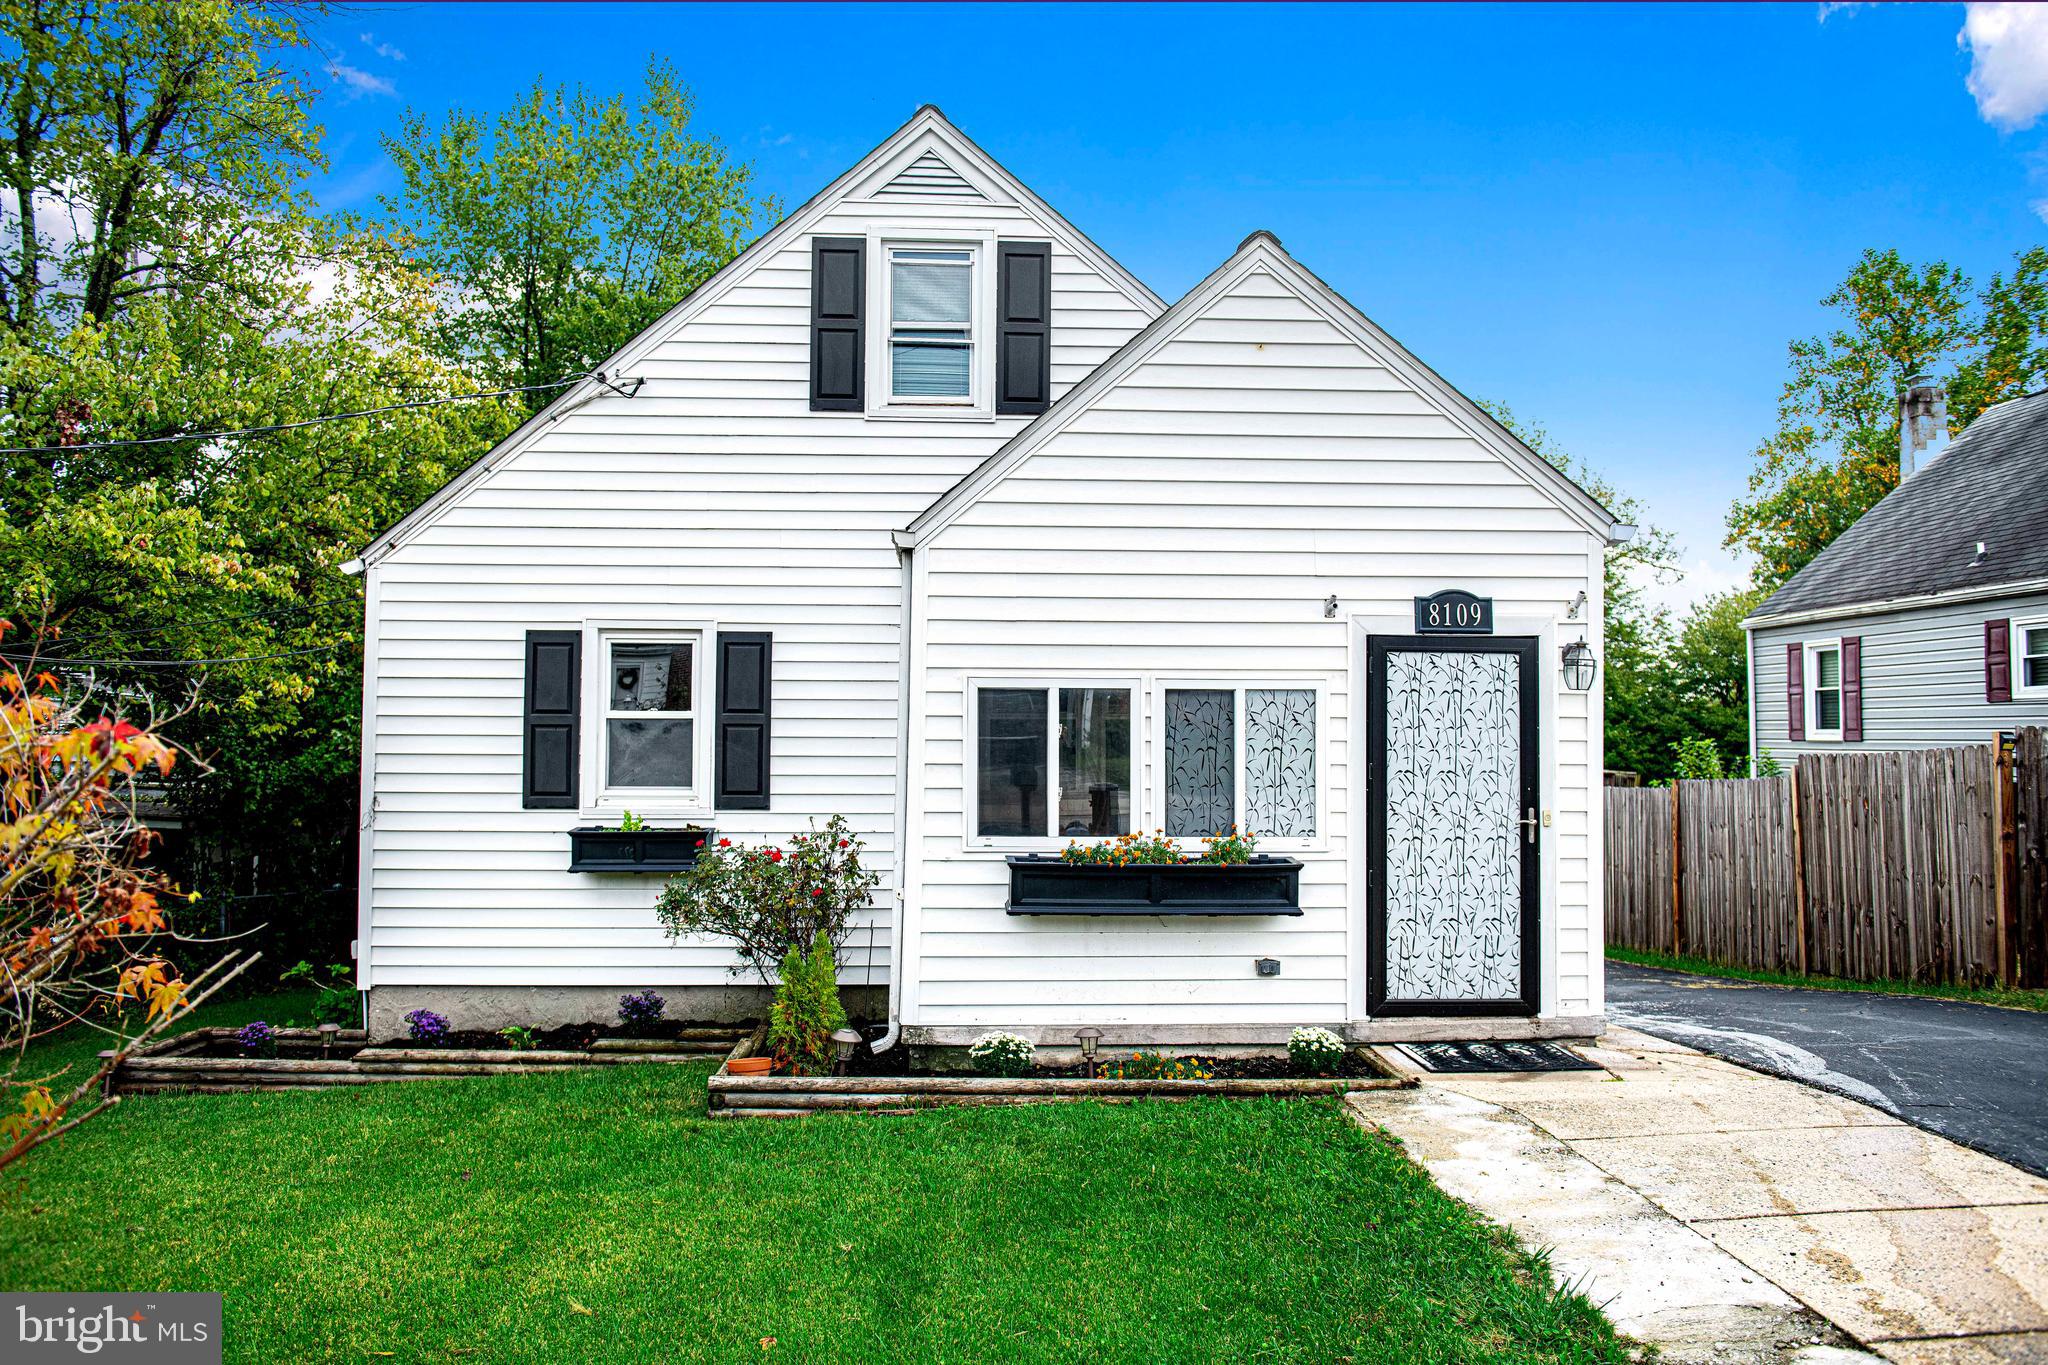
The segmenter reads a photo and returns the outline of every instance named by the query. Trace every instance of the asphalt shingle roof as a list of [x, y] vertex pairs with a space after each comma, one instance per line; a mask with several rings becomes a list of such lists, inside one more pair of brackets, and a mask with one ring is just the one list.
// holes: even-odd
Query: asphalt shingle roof
[[[1936, 458], [1891, 492], [1756, 609], [1757, 618], [1849, 606], [2048, 577], [2048, 389], [1989, 408]], [[1980, 540], [1986, 548], [1980, 561], [1975, 548]]]

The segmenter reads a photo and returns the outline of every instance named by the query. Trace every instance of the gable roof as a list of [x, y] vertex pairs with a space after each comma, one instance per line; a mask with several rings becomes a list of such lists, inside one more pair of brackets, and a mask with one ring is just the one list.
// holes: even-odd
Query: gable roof
[[1297, 296], [1418, 392], [1435, 399], [1446, 416], [1596, 533], [1610, 539], [1620, 538], [1623, 526], [1603, 505], [1409, 351], [1285, 251], [1277, 237], [1261, 229], [1245, 239], [1231, 257], [920, 514], [897, 539], [910, 546], [944, 528], [1096, 400], [1177, 335], [1245, 276], [1264, 270], [1293, 289]]
[[761, 236], [697, 288], [617, 350], [593, 374], [562, 390], [552, 401], [404, 517], [377, 535], [359, 557], [366, 565], [381, 559], [569, 412], [606, 394], [623, 395], [617, 386], [668, 334], [724, 295], [749, 270], [810, 230], [811, 226], [842, 201], [860, 196], [884, 201], [903, 197], [905, 176], [916, 170], [927, 192], [937, 183], [952, 187], [944, 197], [986, 199], [998, 195], [1033, 212], [1069, 252], [1085, 260], [1146, 313], [1157, 316], [1166, 306], [1163, 300], [951, 123], [936, 105], [927, 104], [875, 148]]
[[1759, 606], [1749, 619], [1754, 624], [1789, 615], [1977, 590], [2048, 579], [2048, 541], [2037, 532], [2048, 523], [2048, 389], [1989, 407], [1944, 451], [1883, 498]]

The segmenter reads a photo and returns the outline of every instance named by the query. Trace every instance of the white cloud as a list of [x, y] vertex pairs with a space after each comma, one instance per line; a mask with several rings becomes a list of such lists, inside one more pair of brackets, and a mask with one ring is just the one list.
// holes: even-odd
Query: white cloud
[[1683, 615], [1703, 597], [1747, 586], [1751, 580], [1749, 568], [1729, 553], [1697, 556], [1679, 566], [1679, 578], [1671, 582], [1660, 581], [1645, 572], [1637, 573], [1637, 580], [1645, 588], [1645, 596], [1652, 605], [1668, 608], [1675, 617]]
[[1983, 119], [2008, 132], [2029, 127], [2048, 110], [2048, 7], [2029, 3], [2001, 3], [1968, 3], [1965, 21], [1957, 42], [1970, 51], [1972, 60], [1966, 83]]
[[406, 55], [402, 50], [391, 44], [378, 41], [372, 32], [364, 32], [359, 35], [361, 43], [378, 56], [392, 62], [402, 62], [406, 60]]
[[388, 97], [395, 97], [397, 93], [395, 86], [388, 80], [338, 61], [330, 61], [326, 69], [328, 74], [346, 87], [350, 98], [372, 95]]

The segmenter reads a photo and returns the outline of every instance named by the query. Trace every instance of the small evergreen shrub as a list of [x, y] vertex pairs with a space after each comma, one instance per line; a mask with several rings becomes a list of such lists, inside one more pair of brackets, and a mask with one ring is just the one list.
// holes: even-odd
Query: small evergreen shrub
[[538, 1045], [535, 1031], [531, 1027], [517, 1026], [508, 1026], [498, 1030], [498, 1034], [511, 1050], [518, 1051], [532, 1050]]
[[821, 929], [816, 935], [808, 953], [794, 946], [785, 955], [770, 1014], [767, 1042], [778, 1072], [801, 1075], [830, 1073], [837, 1055], [831, 1035], [847, 1025], [847, 1017], [839, 998], [836, 977], [836, 953], [828, 934]]
[[414, 1041], [431, 1046], [441, 1043], [450, 1031], [449, 1022], [445, 1017], [433, 1011], [422, 1008], [409, 1012], [405, 1017], [410, 1038]]
[[621, 1025], [631, 1030], [643, 1030], [662, 1020], [665, 1009], [665, 998], [653, 990], [649, 989], [636, 994], [621, 995], [618, 1004], [618, 1014]]
[[1035, 1047], [1031, 1041], [1018, 1035], [999, 1031], [986, 1034], [975, 1041], [969, 1049], [970, 1061], [976, 1071], [988, 1076], [1011, 1077], [1027, 1075], [1032, 1071]]
[[1297, 1027], [1291, 1033], [1288, 1044], [1290, 1061], [1295, 1071], [1312, 1075], [1330, 1074], [1341, 1067], [1348, 1050], [1342, 1038], [1330, 1030], [1319, 1027]]

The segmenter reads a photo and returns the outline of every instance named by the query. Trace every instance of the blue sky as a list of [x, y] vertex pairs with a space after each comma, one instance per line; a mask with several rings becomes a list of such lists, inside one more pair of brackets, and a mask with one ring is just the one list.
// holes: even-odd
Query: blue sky
[[1688, 577], [1660, 594], [1675, 603], [1731, 583], [1739, 570], [1720, 545], [1725, 507], [1743, 490], [1754, 444], [1771, 429], [1789, 341], [1829, 325], [1818, 303], [1868, 245], [1949, 261], [1981, 280], [2048, 235], [2048, 8], [1993, 6], [1250, 6], [529, 6], [364, 7], [324, 26], [328, 174], [317, 190], [329, 208], [368, 208], [394, 178], [378, 142], [405, 110], [502, 109], [536, 78], [631, 92], [651, 53], [671, 58], [697, 93], [699, 127], [754, 163], [761, 188], [794, 207], [885, 136], [929, 100], [1169, 301], [1203, 277], [1254, 227], [1273, 230], [1294, 254], [1468, 394], [1507, 403], [1645, 502], [1651, 519], [1680, 535]]

